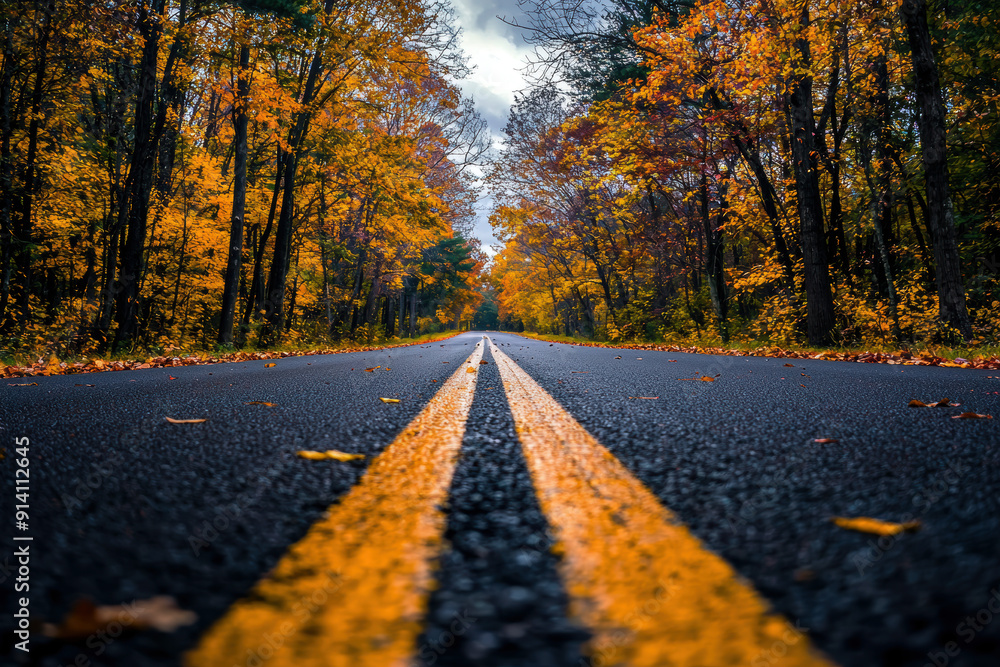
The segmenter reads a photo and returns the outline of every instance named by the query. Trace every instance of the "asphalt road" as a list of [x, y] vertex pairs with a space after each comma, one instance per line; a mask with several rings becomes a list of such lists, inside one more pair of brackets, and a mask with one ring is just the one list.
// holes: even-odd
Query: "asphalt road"
[[[999, 665], [1000, 645], [1000, 373], [991, 371], [699, 355], [571, 346], [490, 333], [492, 340], [575, 418], [713, 551], [722, 557], [821, 651], [839, 665]], [[405, 428], [471, 353], [483, 334], [472, 333], [428, 345], [371, 352], [254, 362], [12, 380], [0, 383], [0, 432], [7, 455], [0, 463], [1, 664], [153, 666], [174, 665], [362, 476], [371, 460]], [[568, 613], [568, 594], [558, 577], [559, 555], [535, 495], [493, 357], [486, 352], [446, 508], [445, 548], [413, 655], [418, 665], [596, 665], [583, 652], [591, 633]], [[150, 630], [67, 641], [43, 637], [41, 622], [59, 623], [80, 598], [113, 605], [170, 594], [199, 620], [170, 633]], [[31, 654], [14, 649], [15, 535], [30, 535]], [[14, 437], [30, 437], [30, 529], [25, 533], [14, 528]], [[844, 529], [828, 521], [833, 515], [922, 522], [921, 530], [888, 539]], [[368, 455], [349, 463], [304, 461], [295, 451], [331, 449]], [[948, 396], [962, 408], [909, 409], [909, 400], [935, 401]], [[775, 646], [754, 664], [780, 665], [784, 654]], [[965, 410], [997, 416], [991, 420], [950, 419]], [[169, 424], [164, 417], [208, 420], [200, 424]], [[238, 655], [226, 667], [248, 662]]]

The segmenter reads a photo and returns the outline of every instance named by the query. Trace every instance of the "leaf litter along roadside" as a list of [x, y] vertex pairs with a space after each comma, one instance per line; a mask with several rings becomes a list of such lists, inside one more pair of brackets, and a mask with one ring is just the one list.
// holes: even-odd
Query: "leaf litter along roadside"
[[[779, 346], [761, 346], [749, 350], [708, 346], [690, 346], [656, 343], [631, 343], [623, 344], [589, 341], [560, 341], [554, 342], [585, 347], [601, 347], [611, 349], [627, 349], [727, 356], [761, 357], [787, 359], [841, 361], [857, 363], [875, 363], [893, 365], [926, 366], [980, 370], [1000, 370], [1000, 356], [968, 358], [958, 357], [953, 360], [928, 353], [916, 353], [904, 350], [893, 353], [864, 351], [856, 352], [839, 352], [830, 350], [822, 352], [801, 351], [785, 349]], [[541, 335], [515, 333], [527, 339], [547, 342], [551, 340]]]
[[184, 366], [195, 366], [222, 363], [237, 363], [250, 361], [282, 359], [293, 357], [375, 351], [420, 345], [430, 342], [436, 342], [454, 337], [458, 333], [452, 333], [434, 339], [384, 345], [363, 346], [340, 348], [321, 348], [297, 351], [269, 351], [191, 354], [184, 356], [160, 356], [147, 358], [143, 361], [137, 360], [125, 360], [107, 361], [99, 359], [88, 359], [78, 362], [61, 362], [53, 356], [46, 360], [40, 357], [32, 365], [5, 365], [0, 362], [0, 378], [5, 379], [12, 378], [35, 377], [157, 368], [172, 368]]

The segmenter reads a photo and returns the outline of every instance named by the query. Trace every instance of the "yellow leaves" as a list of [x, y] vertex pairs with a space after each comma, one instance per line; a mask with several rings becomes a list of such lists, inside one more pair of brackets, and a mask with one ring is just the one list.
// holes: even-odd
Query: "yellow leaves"
[[60, 371], [60, 361], [54, 353], [49, 359], [46, 366], [46, 372], [50, 374], [58, 374]]
[[400, 400], [391, 398], [380, 397], [379, 401], [380, 399], [383, 403], [392, 404], [400, 403]]
[[72, 609], [59, 625], [43, 624], [42, 633], [48, 637], [71, 641], [85, 638], [102, 631], [106, 631], [113, 624], [134, 630], [154, 629], [166, 633], [175, 632], [179, 627], [191, 625], [198, 619], [194, 612], [178, 608], [173, 597], [166, 596], [157, 596], [150, 599], [134, 601], [118, 605], [98, 606], [88, 599], [82, 599], [76, 602]]
[[911, 521], [903, 523], [893, 523], [867, 517], [847, 518], [843, 517], [834, 517], [829, 520], [841, 528], [885, 536], [891, 536], [900, 534], [904, 532], [913, 532], [920, 529], [921, 525], [920, 521]]
[[276, 363], [272, 362], [268, 362], [270, 363], [265, 363], [264, 366], [266, 368], [271, 368], [276, 366]]
[[467, 367], [466, 369], [466, 373], [476, 373], [477, 371], [477, 369], [473, 367]]
[[176, 419], [169, 417], [165, 417], [166, 421], [172, 424], [197, 424], [204, 423], [208, 420], [204, 418], [200, 419]]
[[361, 454], [355, 454], [347, 453], [337, 450], [328, 450], [324, 452], [304, 450], [301, 450], [295, 453], [301, 458], [312, 460], [334, 460], [342, 462], [365, 459], [365, 455]]

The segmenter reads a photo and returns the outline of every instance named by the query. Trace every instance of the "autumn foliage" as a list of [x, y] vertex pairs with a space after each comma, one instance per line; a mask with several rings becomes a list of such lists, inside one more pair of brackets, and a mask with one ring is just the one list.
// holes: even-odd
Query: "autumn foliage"
[[550, 87], [527, 92], [514, 105], [506, 131], [506, 149], [490, 176], [497, 202], [491, 222], [507, 243], [491, 269], [503, 322], [541, 332], [579, 334], [617, 341], [740, 337], [783, 344], [852, 345], [969, 341], [995, 344], [1000, 336], [1000, 81], [997, 77], [1000, 11], [995, 3], [774, 0], [612, 3], [608, 9], [558, 24], [551, 19], [566, 2], [536, 2], [535, 38], [550, 56], [546, 64], [575, 85], [567, 94]]
[[485, 125], [454, 83], [466, 72], [463, 56], [455, 50], [453, 19], [446, 6], [399, 0], [263, 0], [259, 2], [160, 0], [91, 3], [74, 0], [37, 0], [3, 3], [0, 150], [2, 172], [0, 326], [4, 350], [166, 350], [178, 346], [272, 344], [306, 338], [372, 340], [455, 326], [470, 320], [480, 299], [474, 288], [484, 258], [469, 233], [475, 193], [467, 170], [486, 150]]

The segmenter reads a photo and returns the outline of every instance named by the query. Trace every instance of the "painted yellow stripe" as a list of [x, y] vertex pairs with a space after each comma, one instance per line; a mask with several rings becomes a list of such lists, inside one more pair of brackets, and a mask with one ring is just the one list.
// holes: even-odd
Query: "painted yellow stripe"
[[[294, 545], [265, 578], [258, 582], [248, 597], [234, 604], [185, 657], [187, 667], [229, 667], [236, 665], [355, 667], [387, 667], [407, 665], [413, 655], [433, 578], [433, 560], [441, 551], [445, 517], [438, 508], [445, 502], [463, 436], [478, 373], [467, 373], [465, 367], [458, 369], [403, 432], [373, 462], [359, 483]], [[467, 362], [477, 370], [485, 345], [479, 344]]]
[[491, 350], [498, 365], [540, 504], [556, 536], [556, 550], [561, 556], [560, 572], [570, 597], [570, 615], [593, 631], [594, 638], [587, 647], [592, 665], [644, 667], [780, 664], [784, 667], [833, 664], [811, 649], [803, 632], [769, 609], [768, 604], [721, 558], [706, 549], [653, 494], [526, 373], [490, 342]]

